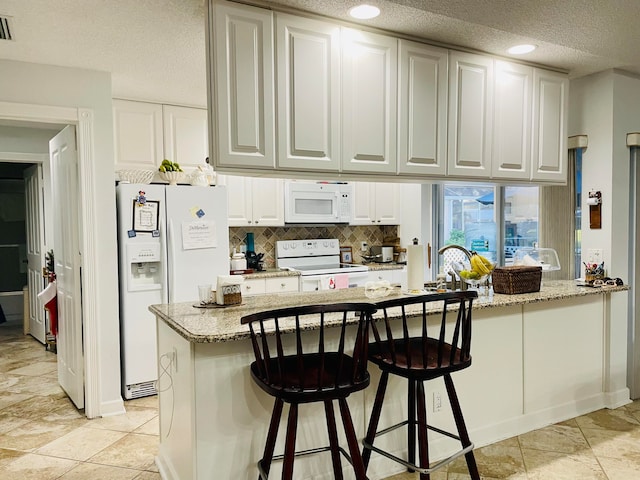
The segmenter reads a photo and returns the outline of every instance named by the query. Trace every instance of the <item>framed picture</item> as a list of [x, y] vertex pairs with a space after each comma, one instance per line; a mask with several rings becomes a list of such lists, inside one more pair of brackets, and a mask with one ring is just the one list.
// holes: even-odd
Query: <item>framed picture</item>
[[137, 200], [133, 200], [133, 221], [132, 230], [136, 232], [145, 232], [152, 233], [159, 229], [159, 201], [146, 200], [145, 204], [140, 204]]
[[340, 247], [340, 262], [343, 263], [353, 263], [352, 248], [351, 246], [346, 246], [344, 247]]

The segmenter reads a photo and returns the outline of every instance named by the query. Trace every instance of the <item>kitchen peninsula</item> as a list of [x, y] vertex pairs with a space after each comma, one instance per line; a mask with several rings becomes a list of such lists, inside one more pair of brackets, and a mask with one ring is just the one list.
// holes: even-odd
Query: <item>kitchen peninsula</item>
[[[626, 319], [627, 287], [580, 288], [572, 281], [547, 281], [539, 292], [520, 295], [494, 295], [478, 298], [474, 303], [472, 348], [473, 366], [454, 378], [472, 440], [480, 446], [605, 407], [614, 408], [629, 402], [629, 392], [626, 385], [627, 328]], [[194, 479], [215, 478], [252, 479], [257, 476], [256, 461], [261, 456], [273, 401], [251, 382], [248, 366], [254, 360], [247, 327], [240, 325], [239, 318], [252, 312], [293, 305], [350, 301], [367, 301], [362, 287], [329, 292], [301, 293], [248, 297], [237, 308], [195, 309], [192, 303], [150, 306], [158, 325], [160, 425], [159, 469], [164, 479]], [[322, 408], [306, 405], [298, 425], [298, 449], [327, 444]], [[369, 388], [348, 398], [358, 437], [362, 439], [376, 389]], [[405, 404], [403, 383], [391, 381], [380, 425], [398, 421]], [[300, 478], [331, 478], [331, 463], [321, 455], [296, 460], [296, 475]], [[444, 385], [435, 381], [426, 386], [429, 416], [435, 427], [454, 428], [444, 401], [442, 411], [435, 412], [431, 400], [434, 395], [445, 394]], [[369, 470], [370, 479], [379, 479], [401, 471], [395, 463], [374, 455]], [[451, 446], [448, 442], [433, 441], [432, 459], [443, 457]], [[388, 450], [401, 449], [398, 430], [381, 441]], [[371, 369], [372, 385], [378, 384], [378, 369]], [[276, 451], [282, 451], [282, 438], [278, 438]], [[280, 465], [276, 463], [273, 476], [278, 477]]]

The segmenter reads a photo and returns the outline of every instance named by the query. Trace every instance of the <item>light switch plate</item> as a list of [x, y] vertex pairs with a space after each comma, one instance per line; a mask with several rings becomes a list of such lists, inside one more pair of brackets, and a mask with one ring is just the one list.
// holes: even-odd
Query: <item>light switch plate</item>
[[590, 263], [595, 263], [599, 265], [599, 264], [603, 262], [603, 250], [601, 249], [588, 249], [587, 254], [587, 262]]

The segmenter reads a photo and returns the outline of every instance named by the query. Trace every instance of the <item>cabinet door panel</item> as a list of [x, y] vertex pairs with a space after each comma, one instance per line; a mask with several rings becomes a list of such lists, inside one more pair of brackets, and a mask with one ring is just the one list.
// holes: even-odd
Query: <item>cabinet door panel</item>
[[162, 107], [163, 113], [164, 145], [164, 157], [174, 162], [178, 162], [183, 169], [206, 164], [205, 159], [208, 155], [207, 114], [207, 110], [194, 108], [165, 105]]
[[532, 180], [546, 180], [566, 183], [567, 169], [567, 152], [566, 141], [569, 81], [566, 75], [535, 69], [534, 74], [534, 96], [533, 161]]
[[400, 223], [400, 185], [393, 183], [375, 183], [375, 216], [376, 224], [383, 225], [396, 225]]
[[162, 106], [158, 104], [120, 100], [113, 100], [114, 144], [116, 169], [142, 169], [157, 170], [163, 158]]
[[252, 201], [251, 178], [232, 175], [227, 175], [223, 177], [219, 176], [219, 183], [227, 186], [228, 198], [228, 214], [229, 226], [246, 226], [251, 225], [253, 220], [252, 207]]
[[253, 223], [258, 226], [284, 226], [284, 180], [280, 179], [260, 178], [252, 178], [251, 180]]
[[278, 13], [276, 19], [277, 25], [279, 94], [278, 99], [279, 153], [278, 166], [286, 168], [337, 171], [339, 167], [339, 139], [340, 59], [339, 48], [340, 28], [335, 25]]
[[448, 54], [447, 50], [404, 40], [399, 40], [400, 65], [399, 74], [399, 87], [400, 95], [398, 117], [398, 169], [399, 173], [444, 175], [446, 171], [447, 72]]
[[397, 42], [395, 38], [342, 28], [343, 46], [343, 73], [342, 77], [343, 95], [343, 170], [359, 172], [396, 172], [397, 56]]
[[350, 222], [351, 225], [371, 225], [375, 223], [374, 214], [375, 205], [374, 200], [374, 184], [367, 182], [353, 182], [354, 187], [353, 200], [353, 211], [352, 218]]
[[216, 5], [216, 66], [213, 73], [216, 79], [217, 107], [218, 153], [217, 164], [224, 166], [248, 166], [272, 169], [275, 165], [273, 61], [272, 14], [266, 10], [237, 5], [222, 3]]
[[483, 177], [488, 178], [491, 172], [492, 107], [493, 101], [493, 59], [474, 54], [450, 52], [450, 61], [449, 94], [450, 98], [449, 111], [448, 174], [454, 176]]
[[497, 61], [495, 65], [494, 120], [494, 131], [492, 169], [492, 176], [498, 178], [530, 179], [531, 154], [531, 114], [533, 75], [533, 68], [518, 64], [501, 61]]

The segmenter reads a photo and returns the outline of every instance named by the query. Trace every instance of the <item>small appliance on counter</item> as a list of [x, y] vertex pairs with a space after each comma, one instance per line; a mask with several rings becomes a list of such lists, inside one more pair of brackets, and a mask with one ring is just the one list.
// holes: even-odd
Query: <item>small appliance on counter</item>
[[245, 254], [246, 262], [246, 268], [257, 271], [264, 271], [264, 260], [263, 262], [264, 253], [255, 253], [254, 235], [252, 232], [248, 232], [246, 237], [246, 241], [247, 249]]
[[389, 263], [393, 261], [394, 253], [394, 246], [371, 246], [369, 255], [362, 255], [362, 257], [366, 262], [385, 263]]

